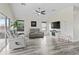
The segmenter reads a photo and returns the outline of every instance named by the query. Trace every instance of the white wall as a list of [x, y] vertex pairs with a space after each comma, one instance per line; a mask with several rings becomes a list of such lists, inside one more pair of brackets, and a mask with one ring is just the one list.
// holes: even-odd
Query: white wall
[[72, 42], [73, 40], [73, 6], [71, 7], [66, 8], [60, 11], [62, 12], [58, 15], [62, 15], [60, 16], [61, 18], [60, 17], [61, 20], [61, 32], [66, 35], [68, 35], [72, 37]]
[[75, 41], [79, 41], [79, 7], [76, 7], [75, 5], [74, 10], [74, 28], [73, 26], [74, 30], [74, 39]]
[[[29, 32], [29, 30], [31, 27], [30, 27], [31, 26], [31, 22], [32, 20], [36, 20], [37, 21], [37, 27], [40, 27], [41, 28], [41, 23], [42, 21], [47, 21], [47, 26], [48, 26], [51, 21], [55, 20], [52, 18], [56, 12], [57, 13], [58, 10], [60, 12], [60, 10], [63, 10], [63, 9], [73, 5], [73, 4], [68, 4], [67, 3], [66, 4], [64, 3], [64, 4], [59, 4], [58, 2], [57, 4], [55, 3], [55, 4], [52, 4], [52, 3], [47, 3], [47, 4], [44, 4], [44, 3], [38, 3], [38, 4], [36, 4], [34, 3], [32, 4], [32, 3], [26, 3], [26, 5], [24, 6], [20, 4], [15, 3], [15, 4], [11, 4], [13, 10], [16, 18], [16, 19], [25, 20], [25, 33], [28, 33]], [[46, 16], [42, 16], [42, 15], [38, 16], [35, 13], [36, 13], [35, 10], [37, 10], [38, 8], [41, 8], [42, 10], [46, 10]], [[53, 9], [56, 9], [53, 11]], [[60, 17], [57, 15], [57, 17]], [[49, 31], [46, 32], [48, 33]], [[49, 27], [46, 27], [49, 28]], [[63, 12], [65, 12], [63, 11]], [[58, 20], [58, 19], [57, 19]], [[48, 30], [48, 29], [47, 29]]]
[[[49, 24], [48, 17], [46, 16], [41, 16], [33, 17], [35, 18], [28, 16], [30, 17], [25, 18], [28, 20], [25, 20], [25, 33], [28, 34], [30, 29], [31, 28], [40, 28], [41, 31], [41, 25], [43, 21], [47, 22], [47, 30], [45, 34], [48, 34], [49, 26], [48, 28]], [[37, 27], [31, 27], [31, 20], [32, 21], [36, 21], [37, 23]]]
[[4, 3], [0, 3], [0, 12], [7, 16], [9, 18], [14, 18], [12, 11], [9, 5], [10, 4]]
[[51, 20], [54, 21], [60, 21], [60, 26], [61, 28], [60, 29], [61, 33], [65, 35], [70, 36], [72, 37], [72, 40], [70, 41], [73, 41], [73, 6], [69, 7], [67, 7], [62, 9], [62, 10], [57, 12], [57, 13], [54, 17], [53, 16]]
[[[73, 5], [71, 4], [26, 4], [26, 6], [22, 6], [21, 4], [12, 4], [13, 10], [16, 17], [16, 19], [21, 19], [25, 20], [25, 34], [28, 34], [31, 27], [31, 21], [35, 20], [36, 22], [37, 20], [37, 29], [38, 27], [41, 28], [41, 22], [43, 21], [47, 21], [47, 28], [50, 28], [48, 26], [50, 25], [48, 24], [54, 21], [58, 21], [58, 19], [61, 23], [61, 29], [60, 29], [63, 34], [68, 35], [70, 35], [73, 39]], [[38, 9], [39, 7], [46, 10], [47, 15], [45, 16], [39, 15], [41, 16], [36, 16], [34, 10]], [[56, 11], [51, 11], [54, 9], [56, 9]], [[46, 30], [48, 30], [47, 33], [49, 32], [49, 29]], [[54, 13], [56, 14], [53, 14]]]
[[46, 17], [48, 16], [44, 16], [34, 17], [35, 18], [28, 16], [30, 17], [25, 18], [28, 20], [25, 20], [25, 33], [29, 33], [29, 31], [31, 27], [31, 21], [35, 20], [36, 22], [37, 20], [37, 28], [41, 28], [41, 22], [43, 21], [47, 21], [47, 26], [48, 30], [47, 28], [47, 34], [49, 34], [49, 26], [48, 28], [49, 24], [50, 23], [56, 21], [60, 21], [61, 25], [60, 23], [61, 28], [62, 29], [60, 29], [62, 34], [71, 36], [72, 38], [72, 42], [73, 40], [73, 7], [72, 6], [70, 7], [65, 8], [60, 11], [57, 11], [55, 15], [53, 15]]

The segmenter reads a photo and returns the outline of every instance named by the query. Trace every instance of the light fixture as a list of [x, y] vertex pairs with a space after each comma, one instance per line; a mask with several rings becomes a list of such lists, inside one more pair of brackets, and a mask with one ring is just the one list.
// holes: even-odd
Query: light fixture
[[45, 10], [41, 10], [41, 8], [37, 8], [39, 9], [34, 11], [38, 14], [36, 15], [42, 15], [40, 14], [45, 15], [46, 15], [46, 11]]

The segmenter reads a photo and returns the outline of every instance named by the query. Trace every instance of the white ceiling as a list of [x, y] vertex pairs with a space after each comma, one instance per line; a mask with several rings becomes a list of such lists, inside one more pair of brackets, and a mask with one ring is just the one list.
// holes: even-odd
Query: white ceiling
[[[25, 5], [21, 5], [21, 3], [12, 3], [14, 4], [10, 4], [12, 8], [14, 14], [16, 18], [23, 19], [27, 17], [28, 16], [32, 16], [37, 14], [35, 14], [35, 10], [37, 10], [39, 8], [43, 9], [41, 10], [46, 10], [47, 15], [52, 15], [57, 11], [63, 9], [61, 8], [66, 8], [66, 7], [74, 5], [74, 4], [68, 3], [26, 3]], [[79, 5], [79, 4], [75, 4], [76, 5]]]

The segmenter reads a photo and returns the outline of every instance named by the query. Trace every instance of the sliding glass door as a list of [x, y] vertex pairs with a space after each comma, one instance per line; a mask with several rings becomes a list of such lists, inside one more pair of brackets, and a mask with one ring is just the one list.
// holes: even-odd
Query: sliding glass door
[[9, 19], [7, 19], [7, 17], [1, 14], [0, 15], [0, 53], [7, 45], [7, 37], [6, 32], [7, 34], [7, 30], [9, 27]]

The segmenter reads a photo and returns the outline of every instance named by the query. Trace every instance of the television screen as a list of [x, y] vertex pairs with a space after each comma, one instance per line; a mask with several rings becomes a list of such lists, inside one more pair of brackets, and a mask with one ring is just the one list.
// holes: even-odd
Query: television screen
[[53, 29], [60, 29], [60, 21], [55, 21], [57, 22], [52, 22], [51, 27]]

